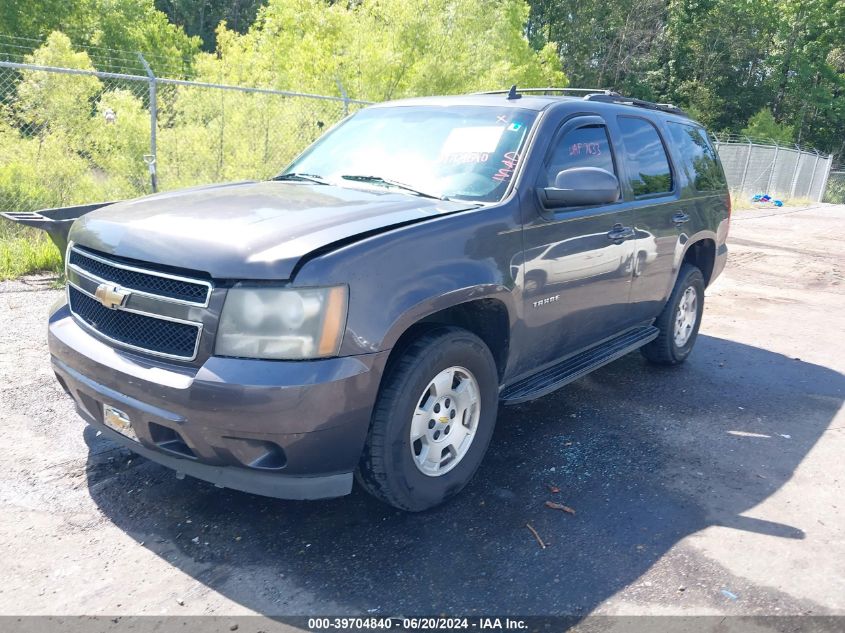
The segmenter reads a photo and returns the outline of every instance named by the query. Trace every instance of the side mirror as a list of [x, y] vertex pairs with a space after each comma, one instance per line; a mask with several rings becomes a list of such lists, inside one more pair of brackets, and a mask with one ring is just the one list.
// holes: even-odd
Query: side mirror
[[560, 171], [555, 178], [555, 186], [542, 188], [538, 190], [541, 200], [546, 207], [554, 208], [559, 207], [582, 206], [609, 204], [617, 201], [620, 194], [619, 182], [616, 176], [604, 169], [593, 167], [578, 167]]

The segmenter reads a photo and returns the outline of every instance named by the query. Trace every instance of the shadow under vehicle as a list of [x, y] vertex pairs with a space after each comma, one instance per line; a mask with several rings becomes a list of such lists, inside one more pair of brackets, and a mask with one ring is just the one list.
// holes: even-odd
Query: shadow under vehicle
[[[504, 410], [485, 462], [464, 493], [443, 507], [412, 515], [386, 507], [356, 489], [350, 497], [321, 503], [281, 501], [219, 489], [198, 480], [177, 481], [168, 469], [141, 459], [108, 461], [102, 450], [115, 445], [89, 428], [88, 487], [104, 516], [140, 543], [213, 590], [250, 609], [269, 615], [324, 615], [332, 604], [342, 613], [390, 615], [431, 612], [431, 605], [448, 614], [584, 615], [637, 580], [668, 553], [669, 567], [663, 566], [668, 590], [687, 583], [686, 601], [718, 600], [720, 582], [742, 596], [741, 606], [766, 612], [826, 612], [822, 605], [802, 604], [770, 587], [755, 587], [688, 546], [675, 557], [669, 552], [686, 537], [713, 526], [799, 540], [817, 519], [810, 512], [794, 525], [745, 515], [786, 485], [842, 406], [845, 378], [837, 372], [762, 349], [703, 335], [694, 356], [678, 370], [654, 370], [638, 355], [630, 355], [540, 400]], [[548, 498], [561, 501], [577, 510], [574, 517], [542, 506]], [[525, 526], [529, 521], [549, 546], [542, 551]], [[716, 578], [706, 591], [687, 579]], [[547, 484], [560, 486], [560, 494], [550, 495]]]

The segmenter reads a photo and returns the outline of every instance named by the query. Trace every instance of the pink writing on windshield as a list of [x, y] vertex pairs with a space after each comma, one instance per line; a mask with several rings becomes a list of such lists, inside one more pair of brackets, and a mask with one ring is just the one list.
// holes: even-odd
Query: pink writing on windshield
[[506, 152], [502, 160], [503, 167], [500, 168], [497, 173], [493, 175], [492, 179], [501, 182], [508, 180], [512, 175], [515, 168], [519, 160], [519, 156], [517, 152]]

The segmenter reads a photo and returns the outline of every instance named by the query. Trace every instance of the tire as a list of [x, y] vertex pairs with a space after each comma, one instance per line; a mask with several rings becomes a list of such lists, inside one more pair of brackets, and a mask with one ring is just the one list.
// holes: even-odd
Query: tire
[[[658, 337], [640, 349], [643, 355], [652, 363], [664, 365], [675, 365], [685, 361], [691, 352], [696, 341], [701, 322], [704, 304], [704, 279], [700, 269], [690, 264], [683, 264], [680, 271], [675, 285], [666, 305], [654, 324], [660, 331]], [[683, 310], [687, 314], [695, 314], [694, 323], [686, 329], [687, 333], [686, 339], [681, 345], [676, 338], [676, 323], [679, 318], [679, 307], [686, 299], [688, 306], [690, 288], [696, 299], [693, 311]], [[688, 319], [684, 325], [690, 325]]]
[[[488, 347], [472, 333], [456, 327], [438, 327], [422, 334], [404, 349], [399, 357], [389, 363], [372, 416], [371, 426], [356, 476], [359, 483], [373, 496], [399, 509], [416, 512], [439, 505], [458, 493], [471, 479], [481, 462], [489, 444], [496, 421], [498, 404], [498, 376], [495, 362]], [[424, 447], [434, 460], [439, 459], [437, 451], [445, 451], [446, 457], [433, 475], [424, 473], [422, 467], [436, 468], [427, 461], [420, 467], [417, 462], [424, 460]], [[432, 382], [435, 377], [448, 376], [451, 371], [454, 378], [449, 387], [437, 389]], [[472, 427], [469, 441], [449, 450], [447, 443], [462, 437]], [[424, 429], [422, 438], [413, 443], [411, 438], [412, 429]], [[460, 457], [449, 460], [450, 450], [463, 450]], [[466, 411], [465, 423], [458, 424], [458, 410]], [[476, 395], [477, 409], [462, 406], [473, 401], [472, 393]], [[451, 388], [458, 395], [450, 399]]]

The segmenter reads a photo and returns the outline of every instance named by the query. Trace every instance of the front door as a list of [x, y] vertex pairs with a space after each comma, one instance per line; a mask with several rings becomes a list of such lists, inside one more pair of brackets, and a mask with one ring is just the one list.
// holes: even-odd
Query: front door
[[[527, 206], [524, 227], [524, 243], [523, 292], [526, 341], [530, 351], [522, 356], [521, 369], [526, 372], [608, 337], [626, 326], [629, 319], [627, 309], [634, 262], [633, 212], [619, 197], [615, 204], [587, 207], [544, 209], [536, 196]], [[572, 167], [599, 167], [619, 176], [608, 126], [599, 116], [580, 116], [565, 121], [557, 131], [540, 172], [537, 187], [553, 186], [558, 172]]]

